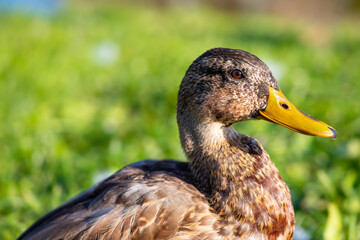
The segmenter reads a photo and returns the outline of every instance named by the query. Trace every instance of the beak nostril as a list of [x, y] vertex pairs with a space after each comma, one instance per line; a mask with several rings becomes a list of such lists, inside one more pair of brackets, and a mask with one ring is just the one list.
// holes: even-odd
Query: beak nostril
[[287, 109], [285, 110], [289, 109], [289, 106], [287, 104], [283, 103], [280, 104], [282, 108]]

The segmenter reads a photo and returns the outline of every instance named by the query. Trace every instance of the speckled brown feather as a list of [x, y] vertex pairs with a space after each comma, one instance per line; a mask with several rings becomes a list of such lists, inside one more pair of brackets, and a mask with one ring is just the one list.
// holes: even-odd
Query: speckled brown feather
[[171, 161], [152, 161], [148, 160], [127, 166], [93, 189], [85, 193], [80, 197], [51, 212], [36, 223], [18, 239], [132, 239], [221, 239], [215, 234], [208, 233], [216, 219], [209, 206], [206, 197], [194, 185], [194, 180], [187, 163]]
[[[294, 228], [294, 214], [288, 187], [282, 180], [278, 171], [266, 152], [256, 140], [235, 131], [232, 126], [233, 123], [257, 118], [258, 112], [267, 106], [268, 86], [279, 89], [275, 79], [266, 65], [254, 55], [241, 50], [217, 48], [207, 51], [190, 66], [181, 84], [178, 97], [178, 113], [177, 117], [181, 142], [190, 164], [173, 161], [143, 161], [128, 166], [116, 173], [96, 187], [87, 191], [63, 206], [47, 214], [27, 230], [19, 239], [181, 239], [249, 239], [268, 240], [292, 239]], [[242, 71], [242, 79], [236, 79], [230, 75], [234, 69]]]

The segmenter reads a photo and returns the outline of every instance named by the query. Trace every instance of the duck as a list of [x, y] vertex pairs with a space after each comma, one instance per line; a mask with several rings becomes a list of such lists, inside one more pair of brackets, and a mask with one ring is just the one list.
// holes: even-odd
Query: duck
[[337, 134], [334, 128], [298, 110], [283, 94], [269, 67], [255, 55], [240, 49], [215, 48], [207, 51], [197, 58], [189, 67], [180, 85], [177, 102], [177, 120], [181, 145], [188, 161], [162, 160], [143, 160], [126, 166], [97, 185], [87, 190], [39, 219], [17, 239], [82, 239], [161, 240], [165, 239], [178, 240], [218, 240], [222, 239], [263, 240], [292, 240], [295, 226], [294, 212], [289, 189], [281, 177], [276, 167], [258, 140], [234, 130], [233, 123], [260, 119], [281, 125], [296, 132], [308, 135], [335, 139]]

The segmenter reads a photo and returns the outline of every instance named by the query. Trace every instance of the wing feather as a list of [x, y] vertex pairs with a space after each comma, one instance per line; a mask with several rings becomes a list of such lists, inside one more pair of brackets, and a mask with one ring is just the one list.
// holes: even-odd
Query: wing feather
[[134, 165], [130, 165], [116, 173], [100, 184], [59, 208], [51, 212], [37, 222], [18, 239], [119, 239], [123, 240], [138, 239], [200, 239], [219, 239], [212, 226], [216, 219], [210, 209], [205, 195], [196, 189], [191, 182], [187, 181], [191, 175], [184, 163], [178, 163], [174, 161], [145, 161]]

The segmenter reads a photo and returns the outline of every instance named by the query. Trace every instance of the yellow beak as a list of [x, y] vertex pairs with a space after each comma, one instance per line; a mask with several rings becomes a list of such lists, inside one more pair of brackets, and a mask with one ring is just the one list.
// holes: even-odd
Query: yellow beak
[[336, 130], [330, 126], [304, 113], [299, 110], [285, 97], [281, 91], [282, 90], [278, 91], [273, 88], [269, 86], [269, 93], [268, 104], [264, 111], [259, 111], [263, 119], [283, 126], [288, 128], [292, 130], [303, 134], [322, 137], [329, 137], [335, 139], [337, 135]]

